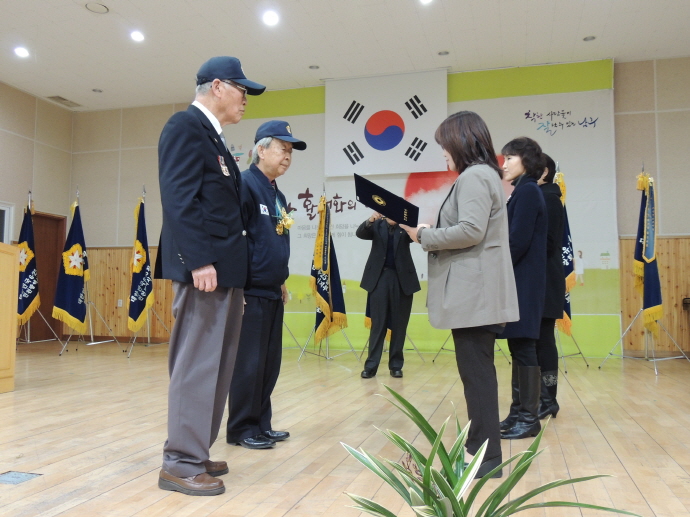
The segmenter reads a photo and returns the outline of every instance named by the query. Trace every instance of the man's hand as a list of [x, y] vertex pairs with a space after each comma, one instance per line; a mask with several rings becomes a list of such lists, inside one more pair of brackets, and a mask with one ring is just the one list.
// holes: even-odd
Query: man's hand
[[376, 212], [374, 212], [369, 218], [369, 222], [372, 223], [381, 218], [382, 216], [380, 213]]
[[281, 284], [281, 298], [284, 305], [288, 303], [289, 299], [289, 294], [287, 288], [285, 284]]
[[418, 236], [418, 232], [421, 227], [428, 228], [431, 226], [428, 224], [420, 224], [415, 228], [402, 224], [398, 225], [409, 234], [411, 241], [419, 243]]
[[196, 269], [191, 272], [194, 280], [194, 287], [200, 290], [200, 291], [211, 292], [215, 290], [217, 286], [217, 274], [215, 268], [212, 264], [210, 264], [197, 269]]

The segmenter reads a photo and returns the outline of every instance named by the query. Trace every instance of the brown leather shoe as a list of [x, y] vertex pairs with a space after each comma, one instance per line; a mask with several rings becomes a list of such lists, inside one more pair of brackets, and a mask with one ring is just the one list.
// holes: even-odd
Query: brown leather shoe
[[218, 495], [224, 493], [225, 489], [223, 481], [215, 478], [206, 473], [202, 473], [195, 476], [182, 478], [176, 477], [161, 469], [159, 476], [158, 487], [164, 490], [175, 491], [188, 495], [195, 496], [209, 496]]
[[208, 474], [214, 477], [220, 476], [228, 473], [229, 471], [227, 463], [224, 461], [213, 461], [209, 459], [203, 462], [204, 465]]

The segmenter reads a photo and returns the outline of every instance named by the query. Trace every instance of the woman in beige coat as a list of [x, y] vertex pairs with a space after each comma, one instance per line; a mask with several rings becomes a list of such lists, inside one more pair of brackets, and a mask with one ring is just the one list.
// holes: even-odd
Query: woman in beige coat
[[[502, 463], [499, 422], [497, 380], [494, 364], [494, 344], [496, 333], [501, 331], [505, 323], [520, 319], [508, 237], [508, 226], [505, 197], [501, 183], [502, 172], [498, 165], [489, 131], [481, 117], [473, 112], [463, 111], [448, 117], [437, 129], [435, 139], [441, 147], [449, 169], [459, 174], [441, 207], [436, 226], [421, 225], [416, 228], [404, 227], [413, 241], [419, 242], [428, 253], [428, 294], [427, 303], [430, 322], [437, 329], [452, 329], [458, 368], [464, 387], [468, 417], [472, 421], [466, 446], [468, 453], [474, 455], [482, 444], [488, 439], [487, 449], [477, 476], [481, 477]], [[500, 470], [494, 477], [503, 475]]]

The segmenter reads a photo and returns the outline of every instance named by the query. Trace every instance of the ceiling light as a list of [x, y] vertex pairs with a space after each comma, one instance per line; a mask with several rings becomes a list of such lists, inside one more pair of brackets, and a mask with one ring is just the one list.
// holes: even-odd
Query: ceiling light
[[592, 41], [596, 39], [596, 36], [588, 36], [583, 38], [583, 41], [587, 42]]
[[420, 0], [420, 2], [421, 4], [426, 5], [432, 2], [432, 0]]
[[133, 31], [130, 35], [131, 37], [134, 41], [139, 42], [144, 41], [144, 35], [139, 31]]
[[277, 13], [274, 11], [266, 11], [263, 16], [263, 22], [267, 25], [272, 26], [276, 25], [279, 21], [279, 17]]
[[438, 54], [440, 56], [445, 56], [449, 55], [449, 51], [439, 51]]
[[24, 58], [29, 57], [29, 52], [26, 48], [22, 47], [18, 47], [14, 49], [15, 54], [19, 57]]
[[311, 65], [310, 64], [309, 69], [314, 70], [318, 70], [320, 67], [317, 65]]
[[90, 11], [97, 14], [106, 14], [109, 12], [109, 8], [103, 4], [94, 2], [89, 2], [85, 4], [85, 8]]
[[104, 91], [101, 89], [94, 88], [93, 90], [92, 88], [92, 92], [97, 93], [101, 93]]

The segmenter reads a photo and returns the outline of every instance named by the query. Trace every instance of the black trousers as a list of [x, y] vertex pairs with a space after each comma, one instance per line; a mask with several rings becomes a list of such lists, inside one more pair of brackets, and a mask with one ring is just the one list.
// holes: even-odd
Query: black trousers
[[485, 440], [489, 440], [484, 458], [487, 460], [502, 457], [498, 402], [498, 390], [496, 372], [494, 364], [494, 347], [496, 334], [481, 327], [452, 329], [457, 366], [463, 384], [468, 416], [471, 424], [466, 445], [467, 452], [474, 455]]
[[390, 370], [402, 370], [404, 362], [403, 351], [407, 327], [412, 307], [413, 295], [405, 295], [399, 284], [397, 273], [394, 269], [384, 268], [376, 286], [370, 294], [370, 314], [372, 323], [369, 341], [369, 353], [364, 367], [368, 370], [376, 371], [381, 359], [387, 328], [391, 328], [391, 335], [388, 366]]
[[514, 362], [520, 366], [537, 366], [539, 365], [537, 357], [536, 346], [536, 340], [531, 338], [508, 338], [507, 340], [509, 349]]
[[547, 371], [553, 371], [558, 370], [558, 353], [555, 338], [555, 318], [541, 318], [540, 336], [536, 343], [536, 351], [539, 365], [542, 372]]
[[282, 331], [284, 308], [281, 298], [276, 300], [253, 296], [245, 295], [244, 312], [238, 350], [228, 403], [229, 411], [227, 426], [227, 440], [231, 442], [251, 437], [271, 429], [272, 408], [270, 398], [279, 376], [282, 356]]

